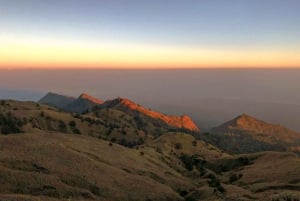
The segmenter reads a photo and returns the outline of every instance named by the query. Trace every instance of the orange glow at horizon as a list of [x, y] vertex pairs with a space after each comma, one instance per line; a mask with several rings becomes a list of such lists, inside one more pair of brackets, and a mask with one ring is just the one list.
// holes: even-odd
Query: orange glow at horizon
[[259, 67], [263, 68], [284, 67], [288, 67], [293, 68], [300, 67], [300, 52], [284, 51], [263, 49], [261, 50], [254, 50], [248, 49], [244, 50], [232, 49], [234, 50], [201, 48], [167, 47], [144, 44], [121, 44], [105, 42], [97, 42], [93, 43], [54, 41], [22, 40], [18, 39], [10, 40], [0, 40], [0, 68], [210, 68], [208, 67], [217, 68], [221, 67], [228, 68], [242, 68]]

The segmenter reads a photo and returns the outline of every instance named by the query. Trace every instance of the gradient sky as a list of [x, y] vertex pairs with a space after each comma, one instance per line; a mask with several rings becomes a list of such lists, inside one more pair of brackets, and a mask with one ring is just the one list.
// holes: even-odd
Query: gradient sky
[[190, 68], [213, 67], [300, 67], [300, 0], [294, 0], [134, 0], [0, 0], [0, 68]]

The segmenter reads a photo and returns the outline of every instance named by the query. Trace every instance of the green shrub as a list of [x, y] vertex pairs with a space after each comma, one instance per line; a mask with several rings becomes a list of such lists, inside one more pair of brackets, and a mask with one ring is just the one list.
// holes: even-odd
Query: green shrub
[[222, 186], [220, 182], [215, 176], [216, 175], [210, 174], [209, 175], [209, 180], [208, 182], [209, 186], [214, 188], [215, 190], [220, 192], [223, 193], [226, 191], [224, 187]]
[[77, 134], [81, 134], [80, 130], [77, 128], [76, 127], [76, 122], [73, 120], [69, 122], [69, 125], [73, 133]]
[[230, 175], [229, 179], [229, 183], [232, 183], [238, 180], [242, 177], [242, 174], [236, 175], [237, 174], [234, 174]]
[[180, 157], [179, 157], [185, 166], [186, 169], [190, 171], [193, 170], [194, 162], [193, 157], [189, 156], [186, 154], [182, 153]]
[[81, 134], [80, 130], [77, 128], [71, 127], [73, 128], [71, 128], [73, 133], [77, 134]]
[[116, 142], [117, 140], [117, 138], [116, 137], [112, 137], [110, 141], [112, 142]]
[[0, 130], [2, 134], [20, 133], [22, 132], [21, 127], [23, 124], [23, 122], [15, 117], [10, 113], [5, 114], [7, 115], [0, 114]]
[[178, 149], [182, 149], [182, 144], [180, 143], [176, 143], [175, 145], [175, 149], [180, 150]]
[[69, 126], [72, 127], [76, 127], [76, 122], [73, 120], [69, 122]]
[[60, 120], [59, 121], [59, 131], [65, 133], [67, 132], [67, 127], [64, 121]]
[[179, 190], [179, 194], [181, 197], [185, 197], [188, 193], [188, 191], [186, 190]]
[[191, 196], [190, 196], [186, 198], [185, 201], [197, 201], [197, 199]]
[[207, 172], [207, 171], [202, 164], [198, 163], [196, 166], [196, 168], [200, 174], [200, 176], [204, 176]]
[[160, 147], [156, 147], [156, 152], [161, 153], [162, 153], [162, 148]]

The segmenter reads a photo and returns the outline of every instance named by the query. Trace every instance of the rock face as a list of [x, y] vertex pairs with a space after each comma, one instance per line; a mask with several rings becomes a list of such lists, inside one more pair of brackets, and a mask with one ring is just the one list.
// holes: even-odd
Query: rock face
[[280, 125], [276, 125], [265, 122], [254, 118], [246, 114], [242, 114], [234, 119], [214, 128], [210, 132], [211, 138], [218, 144], [223, 148], [228, 151], [236, 153], [244, 153], [261, 151], [268, 150], [275, 150], [279, 151], [296, 149], [300, 144], [300, 134], [296, 132], [284, 127]]
[[103, 104], [103, 107], [113, 108], [132, 113], [138, 113], [149, 117], [155, 119], [160, 120], [169, 125], [176, 128], [185, 129], [191, 131], [197, 132], [200, 130], [199, 129], [189, 116], [185, 115], [179, 116], [169, 116], [146, 108], [138, 104], [137, 104], [130, 100], [125, 98], [119, 98], [107, 101]]
[[65, 107], [71, 103], [76, 100], [76, 98], [67, 96], [54, 93], [50, 92], [49, 92], [42, 98], [37, 102], [43, 104], [58, 108], [64, 110]]

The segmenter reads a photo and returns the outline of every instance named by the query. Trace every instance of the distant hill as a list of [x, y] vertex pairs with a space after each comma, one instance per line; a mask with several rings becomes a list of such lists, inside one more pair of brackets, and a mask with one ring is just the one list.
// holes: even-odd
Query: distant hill
[[69, 112], [74, 112], [79, 113], [88, 112], [92, 110], [92, 108], [103, 103], [103, 101], [95, 98], [85, 93], [81, 94], [78, 98], [70, 97], [49, 92], [48, 94], [47, 94], [37, 102], [48, 105]]
[[219, 126], [212, 129], [209, 133], [209, 138], [213, 140], [211, 141], [225, 150], [235, 153], [246, 153], [262, 151], [271, 150], [284, 151], [286, 150], [298, 152], [298, 148], [300, 145], [300, 133], [291, 130], [280, 125], [276, 125], [265, 122], [254, 118], [246, 114], [243, 114]]
[[58, 108], [63, 110], [71, 103], [76, 100], [76, 98], [63, 95], [58, 94], [51, 92], [48, 93], [37, 102], [43, 104]]

